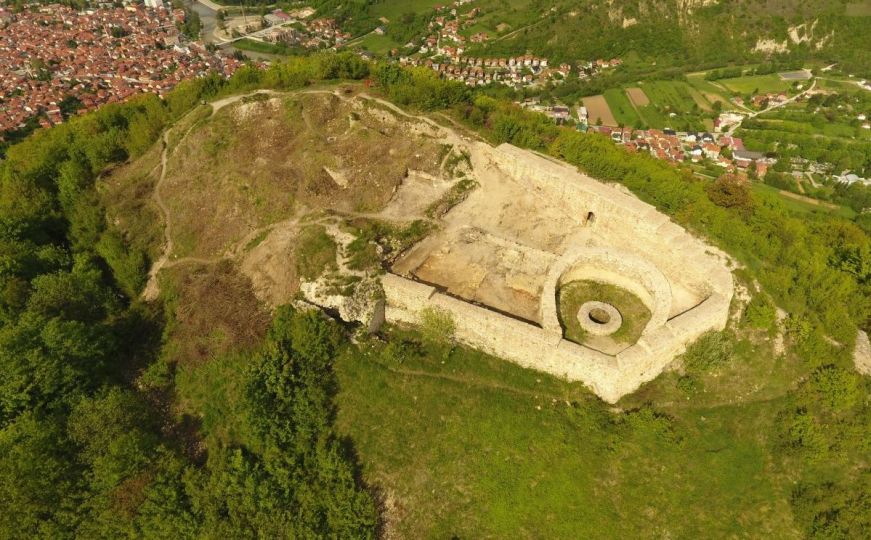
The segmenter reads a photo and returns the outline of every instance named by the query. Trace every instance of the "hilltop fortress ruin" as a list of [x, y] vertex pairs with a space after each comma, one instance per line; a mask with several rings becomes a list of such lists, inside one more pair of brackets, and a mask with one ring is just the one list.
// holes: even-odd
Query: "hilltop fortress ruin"
[[[274, 306], [300, 299], [376, 331], [384, 321], [418, 324], [432, 311], [451, 318], [457, 340], [521, 365], [585, 384], [604, 400], [613, 402], [653, 379], [700, 334], [725, 327], [734, 286], [726, 257], [623, 188], [596, 181], [562, 162], [506, 144], [495, 147], [421, 117], [413, 117], [387, 102], [351, 92], [313, 90], [287, 94], [271, 92], [228, 98], [212, 105], [212, 112], [188, 129], [171, 152], [164, 148], [155, 196], [169, 224], [162, 258], [154, 266], [145, 295], [158, 293], [160, 268], [235, 258], [260, 302]], [[218, 203], [213, 212], [203, 212], [197, 195], [206, 189]], [[220, 168], [188, 170], [198, 163], [222, 163]], [[300, 264], [319, 260], [320, 269]]]
[[[686, 346], [705, 332], [725, 327], [733, 291], [732, 276], [721, 255], [652, 207], [620, 189], [599, 182], [562, 163], [506, 144], [495, 148], [476, 142], [470, 153], [479, 188], [444, 217], [445, 227], [409, 250], [383, 278], [387, 321], [416, 322], [424, 309], [435, 308], [450, 313], [456, 324], [456, 337], [463, 342], [519, 364], [588, 385], [601, 398], [612, 403], [658, 375]], [[636, 295], [650, 311], [650, 318], [636, 342], [602, 350], [565, 339], [556, 304], [559, 287], [574, 280], [588, 280], [615, 285]], [[602, 323], [591, 321], [588, 331]]]

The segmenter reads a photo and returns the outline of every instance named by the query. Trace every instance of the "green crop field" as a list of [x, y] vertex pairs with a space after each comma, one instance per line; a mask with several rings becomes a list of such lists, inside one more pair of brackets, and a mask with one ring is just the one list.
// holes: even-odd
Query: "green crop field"
[[614, 88], [605, 91], [603, 94], [613, 115], [617, 122], [625, 126], [633, 127], [641, 120], [625, 92], [623, 88]]
[[404, 0], [400, 2], [382, 2], [373, 6], [372, 10], [373, 14], [384, 17], [391, 20], [407, 13], [424, 13], [431, 10], [438, 5], [445, 5], [449, 2], [442, 0]]
[[687, 76], [687, 84], [701, 92], [707, 98], [709, 102], [713, 102], [717, 96], [722, 99], [722, 101], [728, 102], [729, 91], [717, 81], [717, 82], [708, 81], [704, 79], [704, 74], [693, 74]]
[[813, 202], [786, 195], [776, 188], [772, 186], [757, 182], [753, 184], [754, 191], [775, 196], [790, 210], [802, 213], [811, 213], [818, 212], [837, 215], [847, 219], [852, 219], [856, 217], [856, 212], [849, 208], [844, 206], [840, 206], [822, 202], [818, 203]]
[[688, 84], [681, 81], [648, 81], [635, 85], [642, 89], [650, 101], [650, 105], [634, 107], [623, 87], [606, 90], [603, 94], [617, 122], [632, 127], [638, 125], [656, 128], [673, 127], [677, 128], [698, 129], [707, 128], [704, 116], [709, 108], [710, 100]]
[[657, 105], [678, 113], [683, 113], [692, 111], [697, 108], [696, 102], [690, 92], [689, 87], [686, 83], [679, 81], [651, 81], [642, 83], [640, 86], [644, 91], [650, 100], [652, 105]]

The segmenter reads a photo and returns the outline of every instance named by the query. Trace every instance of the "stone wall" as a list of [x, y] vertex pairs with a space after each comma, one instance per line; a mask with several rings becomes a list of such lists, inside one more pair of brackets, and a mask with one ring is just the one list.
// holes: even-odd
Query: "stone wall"
[[707, 286], [708, 292], [732, 293], [732, 276], [719, 258], [710, 254], [713, 250], [650, 205], [633, 196], [578, 172], [575, 168], [547, 157], [506, 144], [493, 148], [481, 143], [482, 151], [501, 169], [519, 183], [525, 185], [560, 208], [565, 214], [574, 218], [581, 225], [585, 223], [589, 211], [595, 214], [595, 227], [602, 230], [602, 234], [620, 237], [632, 235], [634, 250], [649, 259], [665, 274], [676, 274]]
[[647, 327], [657, 327], [666, 323], [671, 309], [671, 292], [669, 282], [656, 266], [635, 254], [619, 250], [604, 248], [586, 248], [579, 247], [568, 250], [548, 271], [548, 277], [544, 285], [541, 301], [541, 319], [545, 328], [562, 333], [562, 329], [557, 316], [556, 296], [559, 286], [569, 282], [579, 280], [590, 280], [603, 282], [623, 288], [637, 296], [651, 312], [651, 320]]
[[[443, 294], [433, 287], [392, 274], [384, 275], [382, 282], [386, 299], [385, 320], [419, 323], [420, 313], [427, 308], [442, 309], [456, 321], [456, 336], [460, 341], [525, 367], [539, 370], [574, 381], [582, 381], [604, 400], [612, 403], [655, 377], [694, 340], [707, 331], [725, 328], [733, 290], [732, 275], [717, 253], [653, 207], [622, 191], [587, 177], [568, 165], [506, 144], [493, 148], [478, 142], [472, 159], [490, 166], [496, 165], [501, 171], [575, 220], [579, 227], [593, 226], [603, 239], [618, 238], [623, 249], [570, 245], [549, 268], [541, 298], [541, 327], [502, 315], [495, 311]], [[557, 314], [556, 291], [560, 284], [577, 279], [593, 279], [618, 285], [637, 295], [651, 309], [652, 317], [637, 343], [612, 356], [563, 339]], [[672, 313], [672, 288], [668, 276], [677, 276], [700, 295], [699, 303], [679, 314]], [[595, 225], [587, 224], [588, 212], [595, 213]]]

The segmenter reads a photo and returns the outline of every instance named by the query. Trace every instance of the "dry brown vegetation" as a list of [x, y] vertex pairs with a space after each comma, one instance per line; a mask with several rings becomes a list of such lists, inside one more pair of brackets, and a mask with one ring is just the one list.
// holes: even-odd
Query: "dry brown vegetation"
[[195, 256], [219, 256], [254, 230], [288, 218], [302, 209], [329, 209], [347, 212], [371, 212], [383, 208], [409, 170], [438, 171], [439, 145], [434, 141], [408, 133], [407, 127], [382, 110], [326, 93], [312, 93], [240, 102], [220, 110], [211, 119], [196, 126], [174, 151], [170, 160], [163, 194], [173, 215], [175, 250], [172, 257]]
[[167, 345], [164, 349], [167, 361], [181, 365], [198, 364], [230, 352], [254, 347], [262, 341], [270, 319], [269, 313], [254, 295], [250, 281], [238, 271], [234, 263], [227, 261], [209, 265], [185, 265], [167, 269], [162, 276], [162, 285], [167, 297], [170, 321], [167, 337]]
[[582, 98], [583, 105], [587, 108], [589, 116], [589, 120], [594, 123], [601, 121], [601, 125], [612, 126], [617, 126], [618, 124], [603, 94]]

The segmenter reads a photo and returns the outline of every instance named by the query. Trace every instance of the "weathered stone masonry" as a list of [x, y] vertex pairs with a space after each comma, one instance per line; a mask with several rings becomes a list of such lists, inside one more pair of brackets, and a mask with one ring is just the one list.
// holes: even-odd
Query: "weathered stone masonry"
[[[597, 243], [567, 245], [547, 269], [540, 301], [540, 327], [442, 293], [434, 287], [390, 273], [382, 278], [386, 299], [385, 320], [418, 323], [419, 314], [428, 306], [449, 312], [456, 322], [456, 337], [461, 341], [518, 364], [584, 383], [605, 401], [614, 402], [655, 377], [694, 340], [706, 331], [724, 328], [733, 291], [732, 276], [721, 256], [649, 205], [616, 188], [594, 180], [561, 163], [509, 145], [493, 148], [478, 142], [472, 154], [475, 168], [496, 166], [504, 174], [575, 220], [578, 228], [596, 227]], [[556, 308], [556, 292], [561, 284], [578, 279], [592, 279], [621, 286], [641, 298], [653, 315], [637, 342], [613, 356], [563, 339]], [[700, 298], [694, 305], [682, 307], [676, 296], [677, 291], [692, 291], [691, 295], [682, 293], [683, 303]]]

